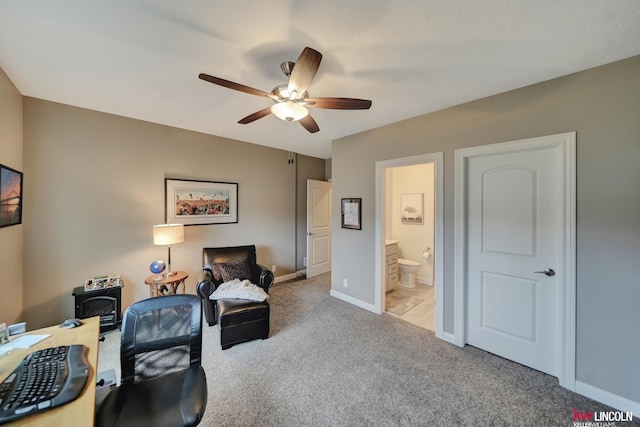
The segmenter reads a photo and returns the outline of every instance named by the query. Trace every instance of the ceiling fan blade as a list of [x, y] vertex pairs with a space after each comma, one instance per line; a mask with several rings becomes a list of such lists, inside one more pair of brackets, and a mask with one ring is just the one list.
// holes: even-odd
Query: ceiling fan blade
[[267, 92], [244, 85], [202, 73], [199, 74], [199, 78], [208, 82], [245, 93], [259, 96], [272, 97], [272, 94]]
[[307, 116], [299, 120], [299, 122], [305, 129], [311, 133], [314, 133], [319, 131], [319, 127], [315, 121], [311, 116], [312, 115], [307, 115]]
[[296, 92], [296, 98], [301, 97], [307, 89], [311, 82], [315, 76], [320, 64], [322, 58], [322, 54], [311, 48], [305, 47], [295, 64], [289, 78], [288, 89], [290, 93]]
[[238, 121], [239, 124], [247, 124], [264, 117], [270, 114], [271, 112], [270, 106], [254, 113], [249, 115]]
[[320, 97], [318, 98], [307, 98], [303, 101], [309, 102], [309, 104], [304, 106], [311, 107], [328, 109], [355, 110], [368, 109], [372, 106], [372, 101], [363, 99], [347, 98], [325, 97]]

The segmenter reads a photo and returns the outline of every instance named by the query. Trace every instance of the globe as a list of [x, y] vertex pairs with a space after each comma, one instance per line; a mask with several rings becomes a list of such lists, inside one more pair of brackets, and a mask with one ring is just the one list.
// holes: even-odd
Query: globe
[[150, 265], [150, 271], [155, 274], [159, 274], [163, 272], [166, 268], [164, 261], [160, 260], [155, 260], [157, 261], [153, 261]]

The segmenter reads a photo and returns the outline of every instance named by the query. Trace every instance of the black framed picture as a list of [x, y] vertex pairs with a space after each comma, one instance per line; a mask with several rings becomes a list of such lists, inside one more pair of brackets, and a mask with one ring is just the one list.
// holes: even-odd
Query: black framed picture
[[341, 222], [342, 228], [350, 229], [361, 230], [361, 219], [362, 215], [361, 206], [361, 198], [341, 198]]
[[23, 179], [23, 173], [16, 170], [0, 164], [0, 227], [22, 224]]
[[182, 180], [165, 178], [165, 219], [167, 223], [180, 223], [186, 226], [193, 225], [226, 224], [238, 222], [238, 183], [233, 183], [191, 180]]

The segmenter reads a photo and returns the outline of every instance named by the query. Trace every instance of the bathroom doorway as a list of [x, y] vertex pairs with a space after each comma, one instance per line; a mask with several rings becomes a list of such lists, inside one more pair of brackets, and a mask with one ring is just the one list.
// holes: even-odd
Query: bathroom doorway
[[442, 152], [380, 162], [376, 163], [376, 305], [380, 313], [384, 312], [434, 332], [438, 336], [442, 335], [442, 228], [442, 192]]

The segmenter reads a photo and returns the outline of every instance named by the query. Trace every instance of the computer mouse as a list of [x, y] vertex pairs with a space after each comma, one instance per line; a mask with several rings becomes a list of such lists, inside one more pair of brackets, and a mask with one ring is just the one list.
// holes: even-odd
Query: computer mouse
[[59, 325], [60, 328], [67, 329], [78, 327], [82, 325], [84, 323], [79, 319], [75, 318], [73, 319], [68, 319]]

